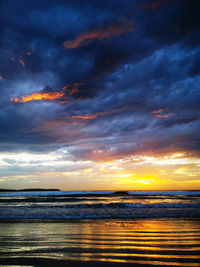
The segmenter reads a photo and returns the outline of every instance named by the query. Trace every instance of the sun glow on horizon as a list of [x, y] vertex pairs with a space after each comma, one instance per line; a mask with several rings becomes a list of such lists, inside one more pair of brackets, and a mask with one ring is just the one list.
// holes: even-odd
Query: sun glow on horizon
[[200, 189], [199, 170], [200, 172], [200, 160], [195, 157], [188, 157], [182, 153], [175, 153], [170, 155], [160, 156], [131, 156], [119, 159], [111, 159], [106, 161], [98, 162], [94, 160], [78, 160], [70, 155], [68, 150], [63, 148], [54, 152], [46, 153], [30, 153], [26, 152], [12, 153], [0, 153], [0, 167], [1, 173], [0, 175], [1, 187], [11, 188], [14, 181], [17, 188], [24, 188], [35, 187], [44, 188], [48, 185], [54, 188], [59, 188], [65, 190], [142, 190], [161, 190], [192, 189]]

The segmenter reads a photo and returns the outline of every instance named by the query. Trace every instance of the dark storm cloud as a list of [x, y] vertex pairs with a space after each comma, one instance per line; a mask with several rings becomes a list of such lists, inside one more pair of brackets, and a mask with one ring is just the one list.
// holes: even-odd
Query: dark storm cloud
[[21, 1], [1, 1], [0, 10], [0, 59], [1, 63], [0, 68], [0, 130], [1, 150], [17, 150], [19, 145], [25, 150], [52, 150], [63, 145], [71, 148], [71, 153], [79, 157], [87, 158], [116, 157], [140, 153], [157, 153], [173, 151], [188, 151], [194, 153], [199, 150], [199, 143], [197, 134], [199, 126], [199, 81], [199, 41], [200, 21], [198, 12], [200, 5], [198, 0], [186, 1], [173, 0], [131, 1], [83, 1], [40, 1]]

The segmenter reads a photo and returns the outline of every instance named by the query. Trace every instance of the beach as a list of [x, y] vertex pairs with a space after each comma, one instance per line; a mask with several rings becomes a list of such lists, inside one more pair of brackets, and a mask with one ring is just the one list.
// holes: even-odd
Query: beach
[[[188, 193], [176, 194], [129, 194], [124, 196], [120, 195], [100, 195], [94, 194], [66, 195], [48, 195], [43, 193], [43, 203], [41, 195], [27, 194], [1, 196], [0, 251], [0, 265], [34, 266], [79, 266], [85, 263], [89, 266], [200, 266], [200, 217], [197, 216], [199, 199], [198, 194], [188, 195]], [[138, 204], [146, 203], [147, 209], [153, 209], [144, 215], [144, 207]], [[134, 201], [136, 206], [130, 206], [126, 211], [126, 207]], [[179, 215], [182, 208], [182, 213], [189, 215], [184, 217]], [[2, 206], [6, 207], [7, 202], [6, 214]], [[110, 203], [115, 203], [111, 210]], [[71, 211], [71, 218], [66, 217]], [[174, 209], [174, 217], [170, 215]], [[154, 206], [149, 207], [150, 201]], [[163, 205], [170, 202], [170, 206]], [[57, 208], [57, 213], [55, 213], [55, 204]], [[118, 218], [116, 212], [116, 206], [118, 210]], [[62, 205], [62, 218], [60, 211]], [[153, 215], [155, 209], [159, 210]], [[67, 211], [63, 214], [64, 207]], [[115, 218], [112, 214], [115, 210]], [[79, 219], [77, 216], [79, 209]], [[157, 216], [160, 211], [160, 217]]]
[[0, 0], [0, 203], [0, 267], [54, 267], [58, 266], [81, 267], [145, 267], [200, 267], [200, 82], [200, 0], [101, 0], [97, 1], [67, 0]]

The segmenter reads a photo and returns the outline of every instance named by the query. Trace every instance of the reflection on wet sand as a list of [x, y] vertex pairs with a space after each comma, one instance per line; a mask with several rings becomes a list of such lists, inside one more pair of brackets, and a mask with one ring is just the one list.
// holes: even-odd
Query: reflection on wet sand
[[0, 240], [0, 247], [1, 259], [13, 257], [45, 257], [66, 260], [98, 261], [118, 262], [140, 264], [153, 264], [171, 266], [199, 266], [200, 262], [200, 221], [187, 219], [170, 219], [166, 220], [162, 219], [140, 220], [116, 220], [91, 220], [68, 222], [57, 222], [41, 223], [37, 222], [31, 223], [24, 222], [18, 223], [1, 223]]

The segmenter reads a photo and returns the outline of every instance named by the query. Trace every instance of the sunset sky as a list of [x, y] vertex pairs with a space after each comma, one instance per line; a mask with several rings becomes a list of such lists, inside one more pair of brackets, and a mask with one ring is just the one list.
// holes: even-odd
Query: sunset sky
[[64, 190], [134, 190], [200, 189], [200, 14], [200, 0], [103, 0], [99, 1], [87, 0], [43, 0], [7, 0], [0, 3], [0, 166], [0, 188], [58, 188]]

